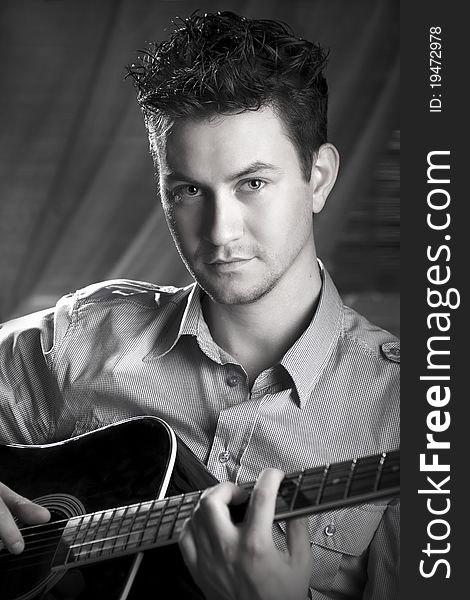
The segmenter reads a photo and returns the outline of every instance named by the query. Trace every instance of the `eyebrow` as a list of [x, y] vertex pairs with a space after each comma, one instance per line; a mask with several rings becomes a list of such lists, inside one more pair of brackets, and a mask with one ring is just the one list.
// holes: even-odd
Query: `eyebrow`
[[268, 163], [257, 161], [252, 163], [242, 170], [232, 175], [227, 178], [228, 180], [232, 180], [240, 178], [261, 171], [268, 171], [274, 173], [281, 173], [282, 171], [280, 168]]
[[[257, 161], [250, 164], [245, 168], [226, 177], [226, 181], [232, 181], [248, 175], [251, 175], [260, 171], [268, 171], [272, 173], [278, 174], [282, 173], [282, 169], [271, 164]], [[173, 181], [193, 181], [193, 178], [185, 176], [184, 174], [177, 171], [168, 170], [163, 173], [164, 177], [168, 180]]]

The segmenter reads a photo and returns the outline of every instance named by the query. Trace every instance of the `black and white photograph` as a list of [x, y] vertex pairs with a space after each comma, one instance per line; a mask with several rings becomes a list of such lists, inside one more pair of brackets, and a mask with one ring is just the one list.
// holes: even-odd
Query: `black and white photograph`
[[[7, 600], [132, 600], [182, 598], [204, 600], [388, 600], [455, 595], [464, 557], [456, 552], [463, 492], [454, 462], [459, 457], [457, 391], [465, 355], [453, 350], [464, 339], [463, 306], [463, 211], [455, 196], [463, 162], [456, 140], [465, 126], [456, 82], [457, 26], [448, 9], [433, 0], [425, 11], [394, 0], [7, 0], [0, 5], [2, 64], [0, 122], [0, 598]], [[404, 377], [400, 377], [400, 337], [404, 337]]]

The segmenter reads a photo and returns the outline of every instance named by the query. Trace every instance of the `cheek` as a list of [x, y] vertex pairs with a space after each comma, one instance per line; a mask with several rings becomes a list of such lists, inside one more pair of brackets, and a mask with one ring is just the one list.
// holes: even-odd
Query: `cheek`
[[302, 188], [293, 193], [280, 194], [272, 198], [258, 211], [251, 215], [249, 228], [250, 232], [259, 242], [271, 247], [289, 244], [295, 245], [297, 241], [303, 241], [310, 233], [312, 226], [312, 213], [310, 200], [304, 189]]
[[200, 220], [197, 212], [185, 209], [180, 209], [176, 206], [167, 209], [165, 212], [169, 226], [175, 240], [182, 251], [186, 254], [192, 253], [197, 249], [199, 242], [199, 238]]

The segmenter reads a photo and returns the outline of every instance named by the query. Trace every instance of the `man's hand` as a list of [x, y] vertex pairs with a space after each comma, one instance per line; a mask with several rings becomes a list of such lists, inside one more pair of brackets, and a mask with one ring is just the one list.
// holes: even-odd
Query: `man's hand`
[[22, 552], [24, 548], [24, 541], [13, 517], [16, 517], [25, 523], [33, 525], [47, 522], [50, 518], [50, 514], [47, 509], [23, 497], [16, 493], [4, 484], [0, 483], [0, 539], [11, 553], [18, 554]]
[[272, 526], [278, 487], [284, 475], [280, 470], [266, 469], [259, 477], [251, 496], [243, 524], [235, 525], [230, 519], [229, 505], [241, 503], [247, 499], [247, 492], [234, 484], [226, 482], [209, 489], [203, 494], [192, 518], [185, 523], [179, 542], [183, 557], [195, 581], [208, 600], [303, 600], [307, 597], [312, 564], [312, 556], [305, 521], [297, 519], [288, 522], [287, 533], [287, 553], [280, 552], [273, 543]]

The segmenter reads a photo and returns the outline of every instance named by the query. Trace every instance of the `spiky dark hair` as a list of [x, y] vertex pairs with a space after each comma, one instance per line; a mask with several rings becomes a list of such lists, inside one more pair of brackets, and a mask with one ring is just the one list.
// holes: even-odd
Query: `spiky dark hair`
[[314, 153], [327, 139], [327, 84], [323, 74], [328, 54], [318, 44], [295, 37], [288, 26], [278, 21], [247, 19], [228, 11], [202, 15], [197, 11], [183, 21], [166, 41], [150, 43], [148, 49], [141, 52], [136, 63], [128, 67], [128, 75], [132, 76], [148, 130], [158, 136], [165, 132], [176, 118], [192, 118], [217, 114], [230, 114], [272, 106], [283, 121], [287, 134], [296, 148], [305, 178], [309, 181]]

